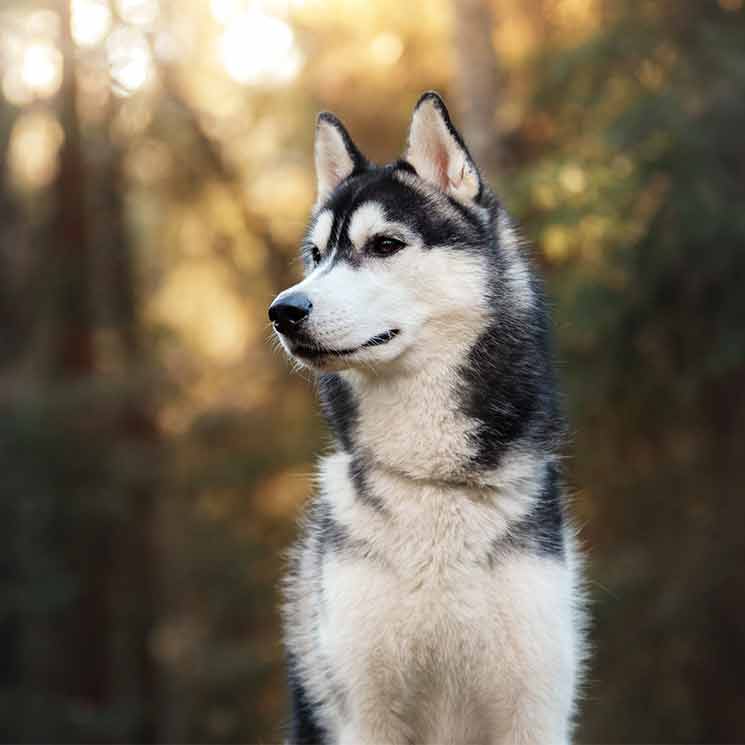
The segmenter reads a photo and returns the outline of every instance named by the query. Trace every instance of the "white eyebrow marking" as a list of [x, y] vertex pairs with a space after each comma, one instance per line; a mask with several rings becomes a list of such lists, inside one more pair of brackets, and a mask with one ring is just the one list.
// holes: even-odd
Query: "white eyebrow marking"
[[331, 210], [326, 209], [318, 216], [309, 236], [309, 240], [322, 252], [326, 249], [328, 241], [330, 237], [331, 229], [333, 224], [334, 216]]
[[380, 204], [373, 202], [365, 202], [355, 210], [349, 222], [348, 233], [349, 238], [356, 250], [361, 250], [368, 238], [377, 233], [381, 232], [390, 225]]

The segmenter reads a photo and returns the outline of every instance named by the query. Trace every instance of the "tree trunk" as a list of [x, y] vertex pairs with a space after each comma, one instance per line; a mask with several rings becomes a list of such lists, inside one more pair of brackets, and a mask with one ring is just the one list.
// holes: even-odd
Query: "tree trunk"
[[60, 0], [59, 5], [63, 59], [63, 78], [59, 96], [59, 116], [66, 137], [59, 153], [59, 168], [54, 189], [56, 208], [50, 245], [55, 254], [50, 265], [55, 269], [52, 280], [56, 285], [56, 316], [59, 323], [57, 339], [56, 369], [63, 377], [88, 376], [94, 372], [93, 345], [93, 324], [90, 297], [90, 253], [85, 204], [86, 171], [83, 158], [80, 125], [77, 112], [78, 94], [74, 44], [71, 33], [70, 0]]
[[500, 77], [492, 36], [494, 28], [494, 14], [489, 0], [453, 0], [454, 16], [454, 42], [456, 62], [455, 79], [455, 96], [463, 134], [470, 151], [484, 178], [493, 185], [499, 176], [499, 169], [502, 155], [500, 151], [500, 134], [497, 126], [496, 115], [500, 89]]
[[122, 196], [126, 187], [122, 170], [122, 150], [114, 144], [106, 143], [107, 159], [98, 178], [100, 201], [96, 210], [103, 218], [100, 244], [101, 278], [107, 296], [109, 320], [120, 348], [123, 404], [111, 445], [124, 451], [127, 460], [136, 463], [136, 470], [127, 492], [127, 518], [115, 535], [114, 581], [123, 591], [117, 599], [117, 643], [112, 653], [121, 673], [115, 680], [116, 694], [137, 702], [140, 715], [129, 737], [139, 743], [159, 742], [161, 697], [159, 676], [153, 655], [151, 641], [156, 623], [158, 598], [160, 594], [159, 579], [160, 557], [157, 549], [155, 493], [159, 480], [158, 454], [159, 434], [149, 395], [149, 387], [143, 379], [147, 364], [139, 311], [135, 265]]

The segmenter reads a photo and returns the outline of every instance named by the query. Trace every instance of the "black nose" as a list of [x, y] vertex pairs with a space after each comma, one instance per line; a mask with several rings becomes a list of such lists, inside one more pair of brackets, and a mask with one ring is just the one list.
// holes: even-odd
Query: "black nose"
[[309, 297], [302, 292], [295, 292], [288, 295], [282, 295], [273, 302], [269, 308], [269, 318], [279, 332], [285, 335], [292, 335], [296, 333], [303, 322], [308, 316], [313, 306]]

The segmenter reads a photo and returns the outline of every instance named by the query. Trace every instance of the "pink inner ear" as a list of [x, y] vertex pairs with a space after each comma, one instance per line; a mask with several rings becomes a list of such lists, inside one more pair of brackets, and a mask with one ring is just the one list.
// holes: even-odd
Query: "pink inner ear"
[[466, 165], [467, 164], [463, 163], [457, 176], [456, 180], [451, 180], [450, 183], [453, 187], [458, 187], [464, 182], [465, 176]]
[[449, 159], [447, 149], [443, 143], [438, 143], [437, 150], [433, 159], [434, 163], [437, 180], [443, 190], [447, 188], [449, 183], [448, 176], [448, 163]]
[[319, 173], [319, 180], [323, 183], [323, 188], [330, 189], [334, 188], [350, 174], [351, 170], [349, 162], [345, 162], [342, 158], [329, 153], [325, 165]]
[[329, 160], [329, 170], [332, 176], [334, 181], [338, 183], [343, 179], [345, 171], [346, 170], [345, 165], [340, 158], [331, 157]]

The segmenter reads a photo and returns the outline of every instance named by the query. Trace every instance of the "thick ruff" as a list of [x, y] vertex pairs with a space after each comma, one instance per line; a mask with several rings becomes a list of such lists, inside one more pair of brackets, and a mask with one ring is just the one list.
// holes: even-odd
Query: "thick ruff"
[[318, 371], [321, 402], [336, 438], [337, 452], [322, 459], [317, 493], [310, 505], [286, 582], [284, 627], [293, 709], [291, 742], [381, 745], [385, 743], [530, 743], [551, 745], [569, 742], [583, 649], [583, 611], [575, 538], [564, 511], [558, 451], [563, 430], [551, 362], [548, 326], [542, 291], [504, 210], [482, 181], [439, 96], [429, 92], [416, 104], [405, 159], [384, 167], [369, 165], [336, 118], [321, 114], [315, 138], [319, 196], [303, 247], [307, 278], [277, 297], [270, 312], [284, 347], [301, 363]]

